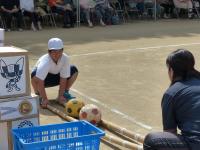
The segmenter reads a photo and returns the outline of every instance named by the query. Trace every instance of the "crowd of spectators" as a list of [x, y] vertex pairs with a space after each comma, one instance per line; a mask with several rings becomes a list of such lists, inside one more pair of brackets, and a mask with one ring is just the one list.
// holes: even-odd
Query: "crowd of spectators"
[[[30, 21], [30, 28], [34, 31], [42, 30], [43, 16], [50, 14], [59, 14], [62, 18], [62, 28], [73, 28], [76, 22], [77, 17], [76, 16], [77, 4], [77, 0], [8, 0], [0, 0], [1, 19], [4, 23], [4, 27], [7, 31], [11, 31], [13, 24], [13, 19], [15, 22], [15, 27], [17, 27], [18, 31], [23, 31], [24, 17], [28, 17]], [[119, 16], [117, 9], [121, 9], [121, 15], [127, 17], [124, 15], [134, 15], [143, 16], [144, 14], [154, 17], [155, 0], [115, 0], [113, 5], [113, 0], [79, 0], [80, 10], [80, 21], [86, 23], [88, 27], [92, 27], [97, 24], [104, 26], [114, 24], [119, 24]], [[199, 9], [199, 0], [156, 0], [156, 11], [157, 17], [165, 18], [166, 19], [176, 17], [183, 13], [179, 11], [183, 9], [186, 10], [188, 18], [193, 18], [195, 14], [199, 15], [198, 11]], [[58, 20], [54, 21], [57, 23]]]

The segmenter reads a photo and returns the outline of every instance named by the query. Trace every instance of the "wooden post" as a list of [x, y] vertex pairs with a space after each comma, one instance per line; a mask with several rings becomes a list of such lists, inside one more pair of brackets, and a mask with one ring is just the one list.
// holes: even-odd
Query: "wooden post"
[[145, 142], [144, 141], [144, 136], [141, 135], [137, 133], [135, 133], [126, 129], [127, 128], [123, 128], [118, 126], [117, 125], [110, 122], [102, 119], [101, 122], [101, 124], [103, 127], [115, 132], [119, 132], [119, 133], [135, 140], [141, 143]]

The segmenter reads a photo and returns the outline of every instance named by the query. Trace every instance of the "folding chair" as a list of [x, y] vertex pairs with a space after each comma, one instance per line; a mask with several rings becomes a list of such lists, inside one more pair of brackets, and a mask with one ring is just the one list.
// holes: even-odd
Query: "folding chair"
[[109, 2], [111, 6], [119, 17], [121, 18], [124, 23], [125, 23], [125, 12], [123, 8], [122, 10], [122, 7], [119, 1], [117, 0], [109, 0]]
[[136, 17], [139, 17], [139, 11], [136, 6], [137, 4], [135, 0], [123, 0], [124, 4], [124, 7], [125, 13], [128, 19], [131, 19], [134, 14]]
[[47, 12], [46, 14], [42, 16], [43, 21], [47, 24], [49, 24], [54, 27], [58, 27], [57, 26], [55, 19], [55, 18], [58, 14], [52, 12], [51, 8], [47, 5], [46, 7], [48, 8], [46, 8]]
[[154, 17], [154, 20], [157, 20], [157, 16], [159, 19], [161, 12], [161, 8], [159, 4], [158, 5], [156, 0], [144, 0], [144, 14], [149, 17], [149, 16], [153, 19]]

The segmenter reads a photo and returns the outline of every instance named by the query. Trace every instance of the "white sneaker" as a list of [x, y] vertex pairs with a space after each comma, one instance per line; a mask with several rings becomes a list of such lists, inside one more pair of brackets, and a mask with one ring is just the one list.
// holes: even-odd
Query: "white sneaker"
[[18, 31], [21, 32], [24, 30], [21, 28], [19, 28]]
[[170, 18], [166, 15], [168, 14], [164, 14], [163, 18], [168, 19]]
[[93, 27], [93, 25], [91, 21], [88, 21], [88, 25], [89, 27]]
[[34, 25], [32, 21], [31, 28], [33, 31], [37, 31], [37, 30]]
[[188, 18], [191, 19], [192, 19], [194, 15], [193, 16], [193, 11], [194, 10], [190, 9], [188, 11]]
[[188, 16], [189, 19], [193, 19], [194, 18], [194, 14], [193, 13], [189, 13]]
[[12, 30], [8, 28], [9, 29], [7, 29], [4, 31], [10, 32]]
[[36, 23], [38, 24], [39, 31], [40, 30], [42, 30], [41, 22]]
[[100, 19], [100, 24], [103, 26], [105, 26], [105, 23], [101, 20]]

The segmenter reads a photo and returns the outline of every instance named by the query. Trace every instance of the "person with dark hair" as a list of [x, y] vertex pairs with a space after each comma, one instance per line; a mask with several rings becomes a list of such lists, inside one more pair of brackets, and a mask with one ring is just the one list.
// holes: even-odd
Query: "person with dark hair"
[[[171, 82], [170, 86], [164, 94], [162, 100], [161, 107], [162, 105], [162, 112], [163, 128], [164, 132], [153, 132], [148, 134], [145, 138], [143, 146], [145, 150], [200, 150], [200, 72], [194, 68], [195, 62], [194, 56], [190, 51], [182, 49], [178, 49], [170, 54], [167, 58], [166, 63], [167, 65], [169, 78]], [[180, 132], [176, 132], [178, 128]]]
[[64, 47], [63, 42], [61, 39], [57, 38], [51, 38], [48, 42], [48, 54], [46, 54], [39, 58], [31, 74], [31, 81], [35, 94], [39, 95], [42, 99], [41, 104], [43, 108], [46, 108], [49, 101], [46, 93], [45, 88], [59, 85], [59, 90], [57, 99], [60, 104], [64, 104], [65, 103], [69, 100], [73, 98], [74, 98], [69, 92], [71, 86], [72, 86], [76, 79], [78, 75], [78, 70], [75, 65], [70, 65], [69, 60], [69, 56], [63, 52]]
[[23, 31], [22, 28], [21, 24], [22, 22], [22, 16], [19, 6], [19, 0], [0, 0], [1, 13], [4, 20], [5, 20], [6, 24], [6, 31], [9, 31], [7, 32], [11, 31], [11, 25], [12, 17], [15, 17], [17, 21], [18, 32], [19, 31]]
[[168, 19], [173, 17], [173, 11], [175, 7], [173, 1], [174, 0], [159, 0], [160, 6], [164, 8], [164, 14], [163, 18]]

